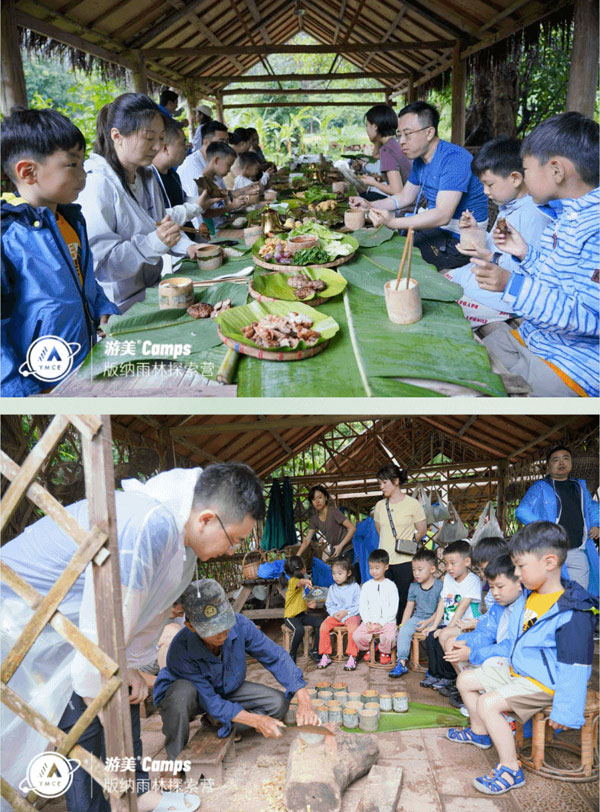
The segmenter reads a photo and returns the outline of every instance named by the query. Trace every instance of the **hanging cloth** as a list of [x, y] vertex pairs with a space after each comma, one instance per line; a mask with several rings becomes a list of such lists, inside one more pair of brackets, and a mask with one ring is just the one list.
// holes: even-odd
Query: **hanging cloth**
[[265, 550], [281, 550], [286, 544], [283, 507], [283, 496], [279, 482], [276, 478], [273, 482], [271, 490], [263, 535], [261, 541], [261, 547]]

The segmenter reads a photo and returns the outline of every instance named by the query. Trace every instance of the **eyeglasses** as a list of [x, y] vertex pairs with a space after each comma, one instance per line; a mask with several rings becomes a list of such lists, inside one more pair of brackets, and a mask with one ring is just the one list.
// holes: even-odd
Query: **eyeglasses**
[[429, 129], [431, 125], [416, 130], [408, 131], [399, 131], [399, 140], [407, 140], [416, 133]]
[[242, 544], [234, 544], [226, 530], [224, 525], [222, 521], [218, 515], [214, 514], [220, 525], [227, 539], [229, 544], [232, 551], [236, 551]]

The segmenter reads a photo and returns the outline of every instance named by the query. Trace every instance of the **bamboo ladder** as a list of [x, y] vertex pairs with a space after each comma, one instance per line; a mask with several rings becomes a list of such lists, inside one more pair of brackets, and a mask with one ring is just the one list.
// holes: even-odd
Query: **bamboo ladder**
[[[57, 415], [20, 466], [5, 453], [0, 451], [0, 471], [10, 482], [0, 505], [1, 513], [0, 527], [3, 531], [19, 503], [26, 497], [52, 519], [79, 547], [47, 595], [43, 596], [5, 564], [0, 571], [1, 580], [35, 612], [1, 664], [0, 698], [5, 705], [29, 725], [45, 736], [58, 753], [80, 761], [82, 767], [102, 785], [108, 787], [111, 809], [115, 810], [124, 793], [111, 788], [111, 775], [100, 760], [75, 743], [79, 737], [101, 710], [105, 713], [104, 728], [107, 756], [121, 758], [133, 756], [133, 747], [127, 683], [121, 678], [126, 669], [114, 493], [114, 480], [110, 418], [106, 416], [67, 416]], [[47, 623], [99, 670], [102, 678], [102, 689], [67, 735], [12, 690], [9, 682]], [[90, 530], [84, 530], [54, 497], [36, 481], [37, 475], [55, 451], [70, 423], [79, 431], [81, 438]], [[74, 582], [92, 561], [99, 645], [94, 643], [57, 609]], [[40, 798], [33, 790], [25, 798], [4, 779], [0, 778], [1, 795], [19, 812], [36, 812], [32, 803]], [[137, 812], [136, 792], [127, 792], [124, 798], [128, 812]], [[123, 772], [124, 784], [136, 779], [133, 771]]]

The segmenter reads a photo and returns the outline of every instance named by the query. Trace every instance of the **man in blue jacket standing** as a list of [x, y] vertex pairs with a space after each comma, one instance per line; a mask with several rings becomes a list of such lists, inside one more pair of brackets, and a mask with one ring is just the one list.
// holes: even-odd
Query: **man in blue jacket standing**
[[572, 456], [568, 447], [560, 445], [551, 449], [547, 456], [547, 475], [529, 488], [516, 511], [516, 517], [524, 526], [535, 521], [549, 521], [563, 526], [569, 535], [569, 549], [562, 575], [578, 583], [594, 596], [598, 596], [599, 558], [596, 543], [599, 537], [599, 504], [591, 498], [585, 480], [572, 478]]

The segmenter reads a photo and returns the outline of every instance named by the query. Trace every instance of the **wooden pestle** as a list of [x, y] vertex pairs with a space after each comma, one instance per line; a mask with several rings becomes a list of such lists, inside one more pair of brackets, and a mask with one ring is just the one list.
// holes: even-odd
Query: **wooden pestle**
[[[410, 271], [412, 259], [413, 237], [413, 229], [409, 227], [407, 234], [405, 245], [398, 272], [396, 282], [396, 290], [399, 290], [399, 284], [402, 278], [407, 258], [408, 255], [408, 274], [407, 279], [410, 279]], [[407, 283], [407, 290], [408, 288], [408, 281]]]

